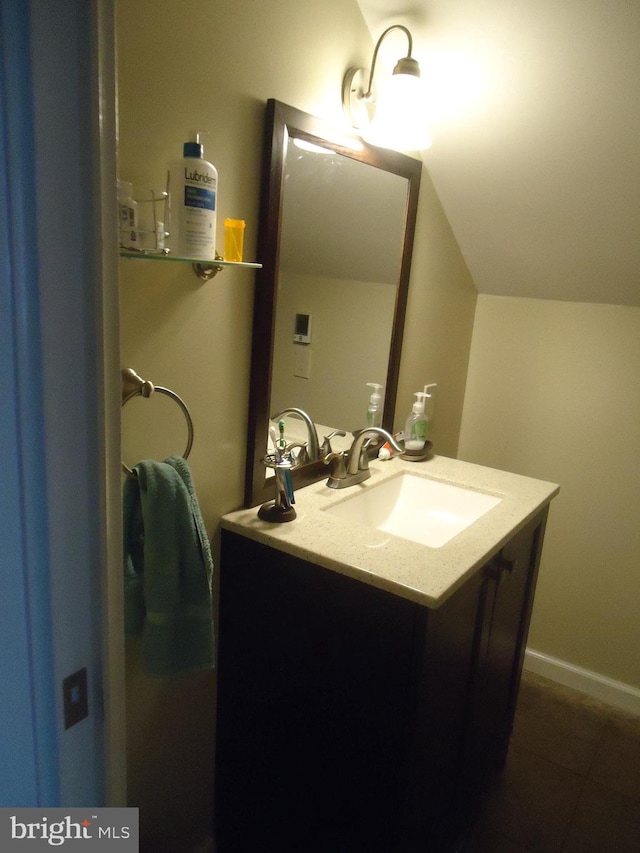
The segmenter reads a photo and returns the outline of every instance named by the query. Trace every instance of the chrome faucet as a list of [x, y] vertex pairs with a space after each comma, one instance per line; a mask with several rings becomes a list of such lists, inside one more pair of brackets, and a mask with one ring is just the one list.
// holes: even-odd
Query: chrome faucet
[[306, 425], [308, 434], [307, 451], [308, 457], [310, 462], [316, 462], [319, 458], [319, 441], [315, 425], [307, 413], [298, 408], [287, 408], [271, 416], [271, 420], [276, 421], [286, 415], [291, 414], [296, 415], [302, 419]]
[[367, 427], [357, 434], [349, 451], [329, 454], [324, 460], [325, 464], [331, 464], [331, 473], [326, 485], [330, 488], [337, 489], [345, 488], [362, 482], [371, 476], [366, 448], [372, 436], [376, 435], [387, 441], [396, 453], [402, 453], [403, 449], [387, 431], [378, 427]]

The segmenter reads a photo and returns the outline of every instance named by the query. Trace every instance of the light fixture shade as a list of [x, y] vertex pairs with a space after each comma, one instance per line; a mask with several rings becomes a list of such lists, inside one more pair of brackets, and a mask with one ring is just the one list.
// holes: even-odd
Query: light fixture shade
[[375, 106], [375, 111], [372, 121], [362, 132], [363, 138], [372, 144], [381, 147], [407, 151], [418, 151], [427, 149], [432, 145], [427, 126], [426, 101], [423, 87], [420, 77], [413, 74], [394, 73], [380, 89]]
[[[432, 144], [427, 130], [426, 99], [420, 78], [420, 66], [412, 56], [413, 39], [409, 30], [401, 24], [393, 24], [382, 33], [375, 46], [367, 84], [365, 89], [366, 68], [351, 67], [345, 75], [342, 88], [343, 108], [353, 127], [359, 129], [364, 139], [376, 146], [408, 151], [426, 150]], [[384, 87], [379, 87], [379, 96], [374, 91], [374, 77], [379, 49], [386, 36], [395, 29], [404, 32], [408, 42], [408, 54], [397, 61], [391, 78]]]

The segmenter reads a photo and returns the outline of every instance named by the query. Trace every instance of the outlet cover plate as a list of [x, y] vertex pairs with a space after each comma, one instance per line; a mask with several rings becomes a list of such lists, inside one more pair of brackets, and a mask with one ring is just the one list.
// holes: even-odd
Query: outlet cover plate
[[69, 728], [88, 716], [88, 700], [87, 677], [87, 669], [83, 668], [79, 670], [63, 679], [63, 697], [64, 719], [65, 730]]

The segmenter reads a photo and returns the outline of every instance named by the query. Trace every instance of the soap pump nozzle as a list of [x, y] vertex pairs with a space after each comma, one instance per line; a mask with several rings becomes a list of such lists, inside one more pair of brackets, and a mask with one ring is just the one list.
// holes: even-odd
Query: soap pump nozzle
[[433, 416], [433, 394], [429, 389], [434, 389], [438, 387], [437, 383], [431, 383], [424, 386], [424, 391], [426, 398], [430, 400], [430, 403], [426, 407], [426, 416], [429, 421]]
[[374, 390], [370, 397], [370, 402], [373, 402], [377, 404], [381, 400], [381, 396], [380, 392], [383, 387], [381, 384], [375, 383], [366, 383], [367, 387], [372, 387]]
[[426, 392], [426, 385], [425, 387], [425, 391], [421, 392], [415, 392], [414, 395], [416, 399], [412, 406], [412, 412], [415, 414], [423, 414], [425, 409], [425, 398], [432, 396]]

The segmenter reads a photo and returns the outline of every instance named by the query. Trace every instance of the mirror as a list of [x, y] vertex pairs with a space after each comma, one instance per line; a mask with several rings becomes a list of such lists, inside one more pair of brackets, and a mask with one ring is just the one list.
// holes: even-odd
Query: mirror
[[[382, 426], [392, 430], [421, 170], [421, 162], [400, 153], [367, 145], [357, 136], [330, 128], [319, 119], [274, 100], [267, 101], [257, 256], [264, 267], [256, 273], [245, 500], [248, 507], [274, 498], [273, 473], [261, 463], [268, 444], [269, 417], [284, 408], [304, 409], [316, 424], [320, 443], [330, 430], [345, 429], [349, 447], [352, 431], [363, 428], [371, 389], [366, 382], [383, 384]], [[329, 475], [322, 460], [294, 469], [294, 486], [299, 487]], [[305, 425], [298, 421], [300, 435], [306, 436]]]

